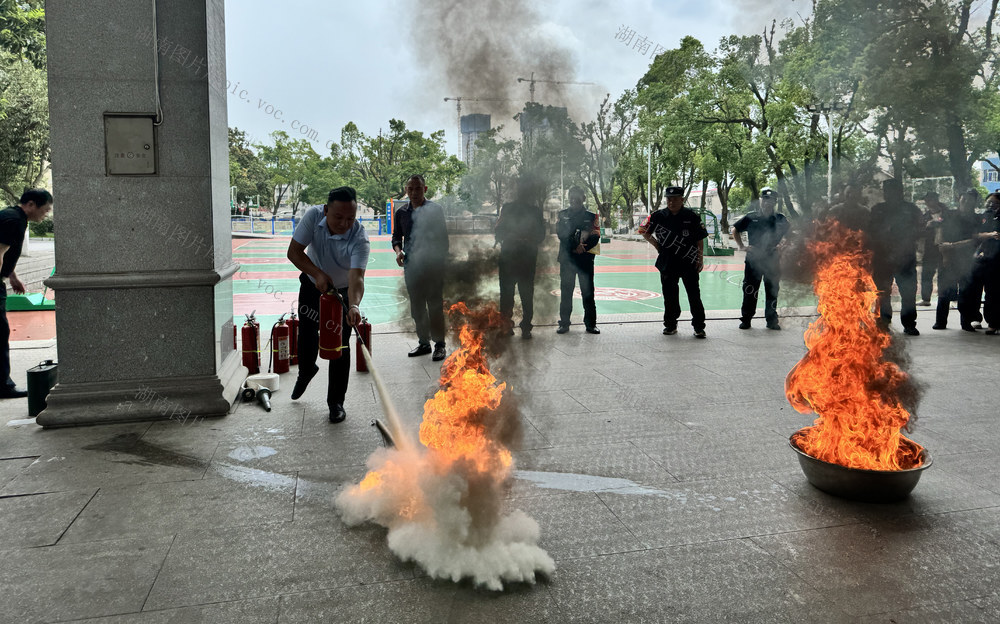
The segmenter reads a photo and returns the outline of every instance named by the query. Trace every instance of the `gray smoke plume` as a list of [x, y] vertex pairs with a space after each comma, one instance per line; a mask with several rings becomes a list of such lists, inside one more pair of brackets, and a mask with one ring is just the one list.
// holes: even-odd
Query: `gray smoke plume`
[[[532, 4], [524, 0], [483, 0], [472, 2], [460, 2], [453, 0], [423, 0], [406, 11], [413, 51], [434, 87], [442, 96], [510, 100], [487, 102], [463, 102], [463, 112], [491, 112], [508, 119], [529, 100], [529, 83], [517, 83], [516, 78], [530, 78], [533, 72], [537, 80], [576, 81], [573, 54], [542, 27], [543, 21]], [[568, 87], [550, 82], [535, 82], [535, 101], [575, 109], [567, 97]]]

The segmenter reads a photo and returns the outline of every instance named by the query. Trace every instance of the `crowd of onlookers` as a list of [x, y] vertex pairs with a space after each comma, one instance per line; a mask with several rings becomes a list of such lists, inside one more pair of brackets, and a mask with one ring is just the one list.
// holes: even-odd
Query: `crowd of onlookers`
[[935, 330], [946, 330], [952, 302], [957, 302], [961, 329], [972, 332], [985, 327], [987, 334], [996, 334], [1000, 329], [1000, 193], [991, 193], [984, 199], [976, 189], [968, 189], [960, 194], [954, 207], [944, 204], [937, 192], [929, 191], [919, 198], [925, 208], [905, 200], [903, 186], [898, 180], [883, 181], [883, 200], [869, 209], [858, 186], [847, 186], [836, 201], [822, 216], [833, 217], [847, 227], [864, 232], [873, 255], [872, 266], [873, 277], [880, 292], [881, 319], [888, 324], [892, 314], [889, 296], [894, 281], [901, 297], [900, 320], [907, 335], [919, 335], [915, 326], [917, 306], [931, 306], [937, 277]]

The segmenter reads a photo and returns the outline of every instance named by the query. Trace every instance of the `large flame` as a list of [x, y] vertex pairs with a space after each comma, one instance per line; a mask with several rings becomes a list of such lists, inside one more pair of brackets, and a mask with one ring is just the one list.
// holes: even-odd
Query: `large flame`
[[910, 415], [899, 400], [899, 391], [907, 383], [908, 375], [895, 364], [885, 360], [884, 353], [892, 338], [877, 325], [877, 291], [870, 272], [871, 255], [864, 247], [862, 234], [830, 221], [818, 228], [824, 235], [822, 240], [814, 240], [808, 245], [817, 269], [813, 284], [818, 300], [819, 318], [810, 325], [804, 336], [809, 353], [788, 373], [785, 386], [787, 399], [798, 412], [818, 414], [814, 424], [794, 436], [794, 441], [803, 452], [818, 459], [852, 468], [890, 471], [914, 468], [920, 465], [922, 447], [902, 435], [901, 430], [909, 423]]
[[511, 477], [513, 465], [511, 453], [503, 441], [511, 428], [504, 420], [517, 415], [500, 407], [507, 387], [490, 372], [485, 346], [487, 332], [499, 330], [504, 322], [494, 303], [470, 311], [462, 302], [451, 307], [452, 319], [461, 319], [460, 348], [451, 354], [442, 365], [439, 391], [424, 404], [424, 416], [418, 435], [422, 446], [407, 444], [376, 452], [368, 459], [369, 471], [360, 483], [345, 490], [337, 501], [346, 522], [353, 525], [370, 519], [389, 528], [389, 547], [404, 560], [417, 560], [432, 576], [457, 580], [469, 576], [476, 583], [498, 591], [505, 580], [534, 582], [536, 572], [551, 574], [555, 569], [551, 557], [536, 545], [539, 537], [538, 524], [519, 510], [503, 516], [505, 486]]

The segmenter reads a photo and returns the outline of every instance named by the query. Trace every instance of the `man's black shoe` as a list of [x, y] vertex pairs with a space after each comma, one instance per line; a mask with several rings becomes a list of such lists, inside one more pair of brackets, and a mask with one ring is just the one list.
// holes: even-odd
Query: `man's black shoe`
[[777, 322], [772, 322], [766, 324], [767, 329], [774, 330], [781, 330], [781, 325]]
[[948, 327], [944, 324], [939, 324], [937, 323], [932, 326], [932, 329], [937, 330], [944, 330]]
[[705, 339], [706, 337], [706, 333], [704, 329], [695, 329], [694, 334], [695, 338], [701, 339]]
[[526, 340], [532, 338], [531, 328], [522, 328], [522, 332], [521, 337]]
[[663, 330], [663, 335], [673, 335], [677, 334], [677, 328], [675, 327], [665, 327]]
[[739, 325], [739, 329], [743, 330], [750, 329], [751, 327], [751, 321], [747, 320], [741, 320], [740, 324]]
[[595, 326], [591, 326], [593, 327], [587, 327], [586, 330], [587, 333], [597, 335], [601, 333], [600, 329]]
[[346, 419], [347, 415], [345, 410], [341, 404], [336, 404], [330, 408], [329, 422], [334, 423], [338, 423], [342, 422]]
[[930, 300], [923, 300], [921, 301], [916, 303], [917, 306], [925, 307], [929, 307], [931, 304]]
[[962, 330], [975, 333], [977, 331], [976, 328], [972, 325], [962, 324], [961, 327]]
[[28, 392], [24, 390], [15, 387], [13, 388], [5, 388], [0, 391], [0, 399], [8, 399], [23, 398], [28, 396]]
[[306, 371], [300, 368], [300, 370], [291, 395], [291, 400], [297, 400], [302, 396], [311, 380], [315, 376], [319, 369], [317, 365], [312, 371], [307, 373]]
[[432, 347], [428, 344], [417, 344], [419, 345], [408, 353], [408, 357], [415, 357], [424, 355], [432, 353]]
[[920, 334], [919, 330], [915, 327], [908, 327], [904, 328], [903, 333], [910, 336], [919, 336]]
[[556, 331], [557, 334], [563, 334], [568, 333], [569, 330], [569, 326], [565, 325], [559, 325], [558, 329]]
[[446, 359], [446, 350], [445, 345], [439, 344], [434, 347], [433, 351], [432, 360], [435, 361], [440, 361]]

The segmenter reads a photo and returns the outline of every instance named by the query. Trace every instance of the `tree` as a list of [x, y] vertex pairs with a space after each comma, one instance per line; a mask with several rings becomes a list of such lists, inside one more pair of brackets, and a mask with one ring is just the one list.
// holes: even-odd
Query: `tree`
[[35, 68], [41, 70], [45, 68], [46, 60], [45, 48], [46, 44], [45, 27], [44, 0], [0, 0], [0, 51], [9, 53], [15, 58], [30, 62]]
[[0, 161], [0, 188], [9, 204], [18, 200], [24, 189], [38, 187], [50, 167], [49, 122], [46, 71], [37, 68], [27, 61], [7, 56], [5, 61], [0, 54], [0, 101], [5, 102], [5, 114], [0, 120], [0, 153], [4, 154]]
[[454, 156], [447, 155], [444, 146], [444, 132], [439, 130], [426, 137], [422, 132], [408, 129], [403, 121], [392, 119], [389, 123], [389, 130], [370, 137], [361, 132], [352, 121], [342, 128], [340, 144], [333, 147], [332, 154], [338, 158], [345, 182], [356, 189], [361, 202], [373, 210], [375, 214], [384, 216], [386, 200], [403, 198], [406, 178], [414, 174], [423, 174], [429, 188], [429, 196], [439, 193], [450, 194], [456, 190], [464, 164]]
[[480, 207], [485, 203], [489, 203], [497, 213], [505, 201], [511, 197], [520, 166], [521, 151], [519, 143], [512, 139], [506, 139], [502, 136], [503, 126], [489, 130], [476, 139], [472, 165], [461, 179], [460, 196], [474, 208]]
[[[582, 171], [582, 177], [597, 206], [605, 227], [611, 227], [611, 207], [613, 203], [618, 179], [622, 174], [621, 164], [633, 131], [638, 112], [635, 101], [636, 96], [634, 91], [626, 91], [616, 102], [610, 103], [610, 93], [605, 98], [599, 108], [596, 121], [587, 123], [581, 123], [578, 130], [580, 139], [586, 151]], [[629, 205], [629, 215], [631, 215], [631, 205]]]
[[252, 197], [262, 197], [266, 198], [273, 192], [266, 168], [247, 140], [246, 133], [236, 128], [229, 128], [229, 145], [230, 185], [236, 187], [236, 201], [241, 203], [246, 202]]
[[569, 116], [566, 108], [556, 107], [530, 102], [514, 117], [519, 121], [522, 133], [519, 175], [531, 175], [541, 186], [545, 196], [550, 195], [549, 190], [558, 186], [561, 177], [564, 189], [581, 181], [581, 173], [586, 151], [579, 138], [576, 125]]
[[307, 158], [304, 164], [302, 189], [299, 194], [299, 199], [306, 204], [313, 205], [326, 203], [330, 190], [346, 185], [342, 166], [338, 154], [332, 152], [330, 157], [321, 157], [317, 155]]
[[299, 193], [302, 187], [307, 161], [318, 156], [307, 139], [292, 139], [283, 131], [276, 131], [269, 134], [275, 145], [262, 144], [255, 146], [259, 151], [261, 161], [267, 173], [271, 191], [267, 198], [267, 205], [273, 205], [276, 211], [286, 196], [292, 205], [292, 215], [296, 213], [300, 202]]

